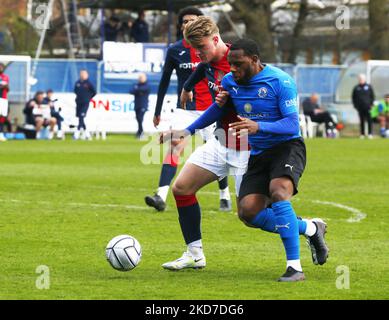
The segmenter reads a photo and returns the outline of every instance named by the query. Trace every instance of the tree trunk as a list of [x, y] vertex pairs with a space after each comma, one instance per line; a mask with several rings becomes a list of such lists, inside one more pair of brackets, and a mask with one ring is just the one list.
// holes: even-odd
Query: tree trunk
[[299, 8], [298, 18], [295, 26], [293, 32], [293, 37], [292, 35], [290, 54], [289, 53], [288, 63], [296, 64], [296, 60], [299, 50], [299, 40], [304, 28], [304, 25], [307, 17], [309, 13], [308, 6], [308, 0], [301, 0], [301, 2]]
[[373, 1], [369, 0], [369, 14], [370, 36], [369, 42], [370, 46], [371, 58], [374, 59], [378, 59], [389, 60], [389, 0], [375, 0]]
[[258, 43], [260, 50], [261, 60], [269, 62], [273, 62], [276, 61], [276, 52], [274, 44], [274, 40], [271, 28], [271, 16], [272, 18], [271, 6], [272, 0], [236, 0], [231, 4], [234, 9], [234, 15], [243, 21], [246, 27], [246, 36], [254, 40]]

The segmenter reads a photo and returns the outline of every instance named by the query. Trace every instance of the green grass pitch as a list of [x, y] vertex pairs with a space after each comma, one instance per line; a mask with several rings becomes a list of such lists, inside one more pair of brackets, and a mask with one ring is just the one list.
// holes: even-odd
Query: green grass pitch
[[[388, 262], [389, 252], [389, 140], [338, 139], [334, 140], [316, 139], [306, 141], [308, 156], [307, 167], [300, 184], [300, 192], [292, 201], [297, 214], [303, 217], [321, 217], [328, 222], [327, 242], [330, 248], [330, 258], [324, 266], [313, 266], [305, 239], [301, 237], [301, 258], [307, 281], [299, 283], [279, 283], [275, 281], [285, 270], [285, 256], [279, 236], [243, 226], [235, 214], [218, 212], [217, 184], [211, 184], [197, 195], [202, 208], [202, 227], [204, 248], [208, 266], [202, 270], [186, 270], [182, 272], [169, 272], [161, 268], [162, 263], [180, 256], [185, 249], [172, 196], [168, 197], [168, 210], [159, 214], [144, 205], [144, 196], [154, 191], [159, 179], [160, 165], [142, 165], [138, 154], [145, 142], [140, 142], [129, 136], [109, 136], [107, 141], [10, 141], [0, 144], [0, 299], [387, 299], [389, 290]], [[131, 234], [142, 244], [143, 256], [140, 265], [130, 272], [120, 272], [112, 269], [105, 259], [105, 246], [111, 238], [120, 234]], [[35, 284], [40, 274], [36, 272], [40, 264], [49, 267], [50, 289], [38, 289]], [[349, 289], [338, 289], [347, 275], [338, 266], [346, 266], [349, 273]], [[362, 218], [364, 213], [367, 217], [358, 222], [348, 222], [350, 218]], [[234, 189], [232, 177], [229, 186]]]

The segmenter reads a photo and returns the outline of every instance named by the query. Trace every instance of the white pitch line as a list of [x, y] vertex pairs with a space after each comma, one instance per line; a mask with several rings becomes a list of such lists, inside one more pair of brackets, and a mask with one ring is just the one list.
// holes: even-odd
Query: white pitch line
[[354, 214], [349, 218], [348, 217], [347, 222], [352, 223], [359, 222], [367, 217], [367, 214], [359, 210], [359, 209], [344, 205], [339, 203], [327, 201], [315, 200], [311, 200], [311, 202], [319, 204], [328, 205], [342, 209], [343, 209], [352, 213]]
[[[295, 198], [294, 201], [298, 201], [300, 200], [305, 201], [309, 201], [313, 203], [319, 204], [326, 205], [339, 208], [347, 211], [352, 213], [353, 215], [346, 220], [350, 223], [355, 223], [359, 222], [367, 217], [367, 214], [363, 212], [356, 208], [339, 203], [335, 202], [316, 200], [314, 200]], [[64, 203], [65, 205], [76, 206], [104, 207], [133, 209], [138, 210], [150, 210], [150, 208], [143, 206], [130, 205], [120, 204], [106, 204], [84, 203]], [[36, 203], [41, 204], [52, 205], [52, 202], [38, 201], [17, 200], [13, 199], [0, 199], [1, 202], [16, 202]], [[209, 191], [199, 191], [198, 194], [211, 195], [219, 195], [219, 192]], [[124, 189], [131, 190], [135, 190], [143, 192], [149, 191], [148, 189], [142, 188], [136, 188], [128, 187]], [[110, 189], [102, 186], [94, 186], [97, 188], [106, 189]], [[40, 185], [38, 183], [33, 185]]]
[[[151, 209], [145, 206], [130, 205], [120, 204], [106, 204], [86, 203], [66, 202], [64, 203], [59, 203], [60, 205], [77, 206], [98, 207], [107, 208], [123, 208], [128, 209], [143, 210], [147, 211], [151, 210]], [[0, 202], [24, 203], [31, 203], [43, 205], [51, 205], [55, 204], [53, 202], [45, 201], [33, 201], [29, 200], [7, 199], [0, 199]]]
[[[53, 183], [32, 183], [28, 182], [24, 183], [25, 182], [21, 183], [11, 183], [14, 185], [31, 186], [40, 187], [42, 186], [47, 187], [51, 186], [52, 187], [61, 187], [57, 184]], [[147, 188], [127, 187], [122, 188], [125, 190], [134, 191], [146, 192], [151, 192], [153, 188]], [[92, 185], [85, 185], [85, 187], [80, 188], [83, 189], [95, 189], [108, 190], [113, 189], [110, 187], [96, 185], [90, 186]], [[208, 195], [219, 195], [219, 191], [206, 191], [201, 190], [197, 193], [201, 194]]]
[[[75, 206], [80, 206], [104, 208], [121, 208], [138, 210], [149, 211], [153, 211], [151, 210], [153, 209], [146, 206], [128, 205], [122, 204], [106, 204], [86, 203], [66, 202], [64, 203], [60, 203], [60, 205]], [[54, 204], [53, 202], [45, 201], [33, 201], [29, 200], [9, 199], [0, 199], [0, 202], [4, 202], [19, 203], [23, 204], [24, 203], [32, 203], [42, 205], [46, 205], [50, 206]], [[216, 214], [220, 214], [220, 211], [208, 210], [207, 209], [207, 213]], [[234, 214], [237, 215], [237, 213]]]

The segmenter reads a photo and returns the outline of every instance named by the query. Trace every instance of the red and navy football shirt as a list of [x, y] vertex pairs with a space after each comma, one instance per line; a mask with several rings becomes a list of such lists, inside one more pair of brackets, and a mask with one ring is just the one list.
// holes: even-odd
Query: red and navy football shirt
[[[197, 67], [200, 62], [199, 58], [196, 54], [194, 49], [183, 39], [174, 43], [168, 48], [161, 78], [158, 90], [157, 102], [155, 111], [155, 115], [159, 116], [161, 112], [164, 98], [166, 94], [169, 85], [172, 72], [176, 69], [177, 81], [177, 93], [178, 97], [177, 102], [177, 107], [181, 109], [180, 101], [180, 97], [183, 86], [185, 82]], [[205, 79], [201, 79], [194, 87], [194, 98], [192, 102], [188, 102], [186, 106], [186, 110], [206, 110], [212, 103], [212, 98], [208, 89], [207, 80]]]
[[[194, 85], [206, 76], [208, 83], [208, 89], [212, 97], [213, 102], [219, 92], [223, 90], [221, 83], [224, 76], [230, 72], [230, 66], [227, 57], [230, 45], [227, 43], [228, 49], [223, 57], [218, 62], [204, 63], [200, 63], [195, 71], [184, 84], [184, 89], [189, 92], [193, 89]], [[226, 107], [226, 111], [222, 119], [217, 124], [217, 129], [221, 127], [224, 131], [225, 139], [221, 139], [220, 135], [216, 134], [220, 142], [227, 147], [238, 150], [247, 150], [247, 141], [243, 142], [241, 148], [241, 139], [236, 136], [232, 136], [232, 134], [229, 130], [229, 123], [238, 122], [237, 114], [234, 108]], [[247, 140], [246, 136], [241, 138]]]

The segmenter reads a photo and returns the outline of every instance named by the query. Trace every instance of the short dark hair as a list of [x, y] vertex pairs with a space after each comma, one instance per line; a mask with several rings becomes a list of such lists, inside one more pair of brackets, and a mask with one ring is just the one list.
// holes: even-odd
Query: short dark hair
[[52, 93], [53, 93], [53, 90], [52, 89], [48, 89], [46, 92], [47, 94]]
[[183, 17], [186, 15], [191, 15], [202, 16], [204, 15], [202, 11], [199, 9], [193, 6], [188, 6], [179, 11], [178, 16], [178, 25], [181, 29], [181, 27], [183, 23]]
[[245, 55], [247, 56], [251, 56], [256, 55], [259, 57], [260, 53], [259, 52], [259, 47], [257, 43], [254, 40], [250, 39], [238, 39], [232, 43], [231, 48], [230, 46], [230, 51], [235, 50], [243, 50]]

